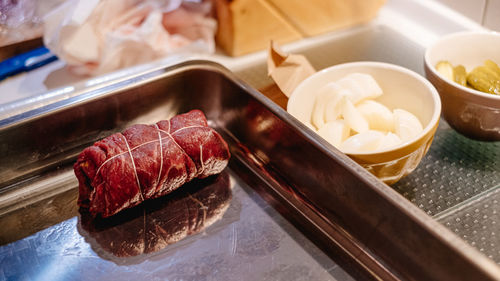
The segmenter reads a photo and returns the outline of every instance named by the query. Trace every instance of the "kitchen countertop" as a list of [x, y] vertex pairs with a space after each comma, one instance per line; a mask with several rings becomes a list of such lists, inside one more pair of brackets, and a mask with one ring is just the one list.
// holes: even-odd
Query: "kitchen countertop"
[[[88, 78], [79, 77], [71, 74], [62, 61], [55, 62], [33, 71], [10, 78], [0, 82], [0, 120], [11, 117], [28, 109], [34, 109], [78, 94], [81, 89], [91, 88], [106, 82], [122, 79], [132, 74], [161, 68], [188, 59], [207, 59], [218, 62], [230, 69], [239, 77], [258, 90], [272, 82], [266, 75], [265, 64], [267, 53], [262, 51], [235, 58], [227, 57], [219, 52], [214, 55], [191, 54], [187, 55], [176, 55], [147, 64], [117, 71], [100, 77]], [[420, 52], [441, 35], [462, 30], [483, 30], [481, 26], [467, 18], [431, 0], [389, 0], [381, 10], [377, 18], [368, 24], [325, 34], [284, 45], [283, 50], [290, 52], [309, 52], [322, 49], [315, 46], [325, 46], [339, 38], [348, 37], [355, 33], [358, 38], [367, 35], [386, 37], [393, 40], [404, 37], [408, 48], [418, 46]], [[426, 188], [410, 189], [414, 186], [420, 186], [420, 176], [427, 174], [435, 168], [432, 161], [439, 162], [438, 158], [440, 149], [454, 145], [457, 153], [469, 147], [470, 143], [453, 134], [449, 134], [450, 128], [444, 123], [440, 127], [427, 161], [414, 173], [413, 177], [409, 177], [393, 188], [423, 210], [466, 240], [467, 232], [461, 233], [462, 229], [453, 229], [454, 220], [462, 215], [461, 209], [450, 216], [440, 215], [438, 211], [427, 205], [425, 198], [420, 198], [416, 195], [433, 195]], [[319, 277], [330, 276], [342, 280], [351, 279], [339, 267], [332, 263], [320, 252], [311, 252], [316, 250], [312, 245], [308, 249], [307, 242], [290, 239], [284, 242], [291, 244], [306, 243], [305, 251], [298, 253], [306, 258], [310, 253], [315, 257], [311, 264], [322, 269], [311, 276], [298, 271], [299, 276]], [[266, 209], [267, 214], [262, 214], [264, 219], [278, 224], [290, 235], [302, 239], [298, 232], [271, 209]], [[233, 196], [238, 199], [241, 194], [248, 193], [253, 200], [243, 204], [242, 216], [246, 207], [253, 208], [262, 200], [249, 188], [242, 186]], [[419, 66], [418, 56], [414, 55], [408, 66], [418, 72]], [[32, 245], [20, 245], [26, 241], [19, 241], [12, 244], [15, 250], [29, 249]], [[62, 224], [75, 231], [74, 225], [78, 225], [79, 221], [74, 218]], [[85, 251], [92, 252], [88, 245], [79, 240], [74, 240], [82, 245], [79, 249], [86, 258]], [[228, 235], [233, 241], [235, 236], [244, 239], [246, 231], [239, 234], [233, 229]], [[486, 151], [498, 151], [496, 145], [484, 146]], [[41, 260], [31, 259], [33, 263], [43, 266], [48, 263]], [[494, 192], [489, 198], [496, 200], [498, 192]], [[464, 207], [464, 216], [468, 214], [469, 204]], [[274, 254], [267, 257], [270, 261], [279, 256]], [[59, 276], [64, 276], [64, 272], [51, 272]], [[384, 45], [378, 43], [373, 46], [380, 49]], [[114, 266], [112, 261], [106, 264], [110, 269]], [[41, 230], [38, 235], [50, 235]], [[496, 179], [494, 167], [491, 178]], [[391, 38], [393, 31], [400, 35]], [[311, 59], [319, 60], [322, 56], [312, 57]], [[318, 66], [328, 61], [316, 62]], [[398, 56], [406, 50], [399, 50]], [[382, 37], [374, 41], [384, 41]], [[171, 269], [162, 267], [166, 272]], [[378, 31], [370, 33], [373, 28]], [[271, 279], [276, 276], [265, 276]], [[434, 165], [441, 167], [442, 163]], [[78, 233], [73, 233], [76, 238]], [[228, 245], [229, 250], [233, 245]], [[432, 177], [425, 179], [430, 181]]]

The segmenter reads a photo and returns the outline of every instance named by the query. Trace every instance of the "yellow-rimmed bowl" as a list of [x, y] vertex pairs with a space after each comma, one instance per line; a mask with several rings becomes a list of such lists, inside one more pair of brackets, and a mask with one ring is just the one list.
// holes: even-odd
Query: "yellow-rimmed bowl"
[[441, 112], [441, 101], [438, 93], [432, 84], [420, 75], [403, 67], [391, 64], [378, 62], [353, 62], [333, 66], [322, 70], [312, 75], [299, 84], [290, 96], [287, 106], [287, 111], [293, 116], [304, 123], [310, 123], [311, 116], [316, 95], [323, 86], [330, 82], [336, 81], [351, 73], [358, 72], [372, 75], [385, 93], [375, 100], [383, 104], [392, 110], [398, 108], [406, 110], [414, 114], [422, 123], [423, 131], [413, 139], [389, 149], [359, 153], [345, 152], [348, 156], [387, 184], [394, 183], [414, 170], [428, 150], [431, 144], [438, 125]]

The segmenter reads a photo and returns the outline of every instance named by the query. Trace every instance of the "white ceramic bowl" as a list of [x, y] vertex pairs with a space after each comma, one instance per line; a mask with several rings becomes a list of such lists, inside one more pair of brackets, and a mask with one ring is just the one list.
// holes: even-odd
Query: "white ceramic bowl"
[[423, 77], [416, 73], [403, 67], [391, 64], [378, 62], [353, 62], [333, 66], [322, 70], [312, 75], [299, 84], [291, 95], [287, 105], [288, 112], [303, 123], [310, 123], [311, 115], [315, 100], [315, 96], [323, 86], [330, 82], [336, 81], [351, 73], [358, 72], [372, 75], [383, 90], [383, 95], [374, 100], [382, 103], [391, 110], [398, 108], [406, 110], [414, 114], [419, 119], [423, 126], [423, 131], [413, 139], [392, 148], [370, 152], [345, 153], [350, 157], [386, 183], [391, 184], [413, 171], [427, 151], [431, 143], [439, 121], [441, 110], [441, 103], [439, 95], [433, 85]]
[[436, 71], [435, 66], [440, 60], [446, 60], [455, 66], [460, 64], [464, 66], [468, 72], [478, 66], [483, 65], [485, 60], [492, 60], [500, 65], [500, 34], [495, 32], [488, 32], [468, 31], [451, 34], [441, 38], [427, 48], [425, 55], [425, 68], [426, 76], [438, 90], [443, 103], [443, 117], [456, 131], [470, 138], [489, 141], [500, 141], [500, 96], [481, 92], [461, 85], [447, 79]]

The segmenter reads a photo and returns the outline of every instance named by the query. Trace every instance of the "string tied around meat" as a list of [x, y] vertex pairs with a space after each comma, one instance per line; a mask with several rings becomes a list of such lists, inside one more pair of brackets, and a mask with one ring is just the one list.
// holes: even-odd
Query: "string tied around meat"
[[[171, 133], [169, 132], [171, 128], [170, 120], [168, 120], [168, 130], [164, 130], [160, 129], [156, 123], [153, 125], [157, 131], [158, 135], [158, 138], [153, 140], [147, 141], [136, 146], [131, 148], [125, 136], [121, 135], [125, 141], [126, 146], [127, 150], [119, 153], [110, 157], [103, 162], [97, 169], [96, 174], [97, 175], [101, 172], [103, 167], [110, 162], [118, 157], [123, 156], [121, 155], [129, 154], [134, 172], [139, 190], [141, 191], [140, 195], [142, 200], [146, 200], [145, 199], [138, 175], [137, 169], [135, 163], [132, 152], [137, 149], [149, 144], [153, 143], [158, 142], [160, 146], [160, 165], [157, 178], [156, 185], [160, 184], [163, 165], [164, 160], [163, 151], [163, 145], [165, 139], [170, 138], [174, 144], [178, 147], [180, 151], [190, 159], [191, 158], [185, 151], [177, 142], [173, 136], [173, 135], [186, 129], [193, 128], [207, 128], [206, 126], [196, 125], [183, 127]], [[162, 137], [161, 133], [163, 133], [167, 136]], [[195, 172], [198, 174], [199, 170]]]

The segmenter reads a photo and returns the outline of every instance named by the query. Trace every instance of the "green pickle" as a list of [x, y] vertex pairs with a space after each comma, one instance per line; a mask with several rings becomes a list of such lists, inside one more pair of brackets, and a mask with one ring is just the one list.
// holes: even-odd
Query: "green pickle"
[[459, 65], [453, 68], [454, 72], [453, 80], [458, 83], [462, 85], [462, 86], [466, 86], [467, 84], [467, 75], [465, 67], [461, 65]]
[[493, 61], [487, 60], [483, 66], [479, 66], [473, 69], [467, 76], [467, 82], [475, 89], [484, 92], [493, 94], [500, 95], [500, 69]]
[[494, 62], [490, 60], [486, 60], [484, 64], [486, 67], [490, 68], [496, 72], [500, 75], [500, 67]]
[[436, 64], [436, 70], [442, 75], [448, 79], [454, 81], [454, 76], [453, 71], [454, 73], [453, 66], [447, 61], [441, 61]]
[[484, 65], [476, 67], [469, 73], [467, 73], [465, 67], [461, 65], [455, 67], [447, 61], [441, 61], [436, 64], [436, 70], [442, 75], [448, 79], [453, 81], [461, 85], [487, 93], [500, 95], [500, 67], [494, 62], [490, 60], [486, 60]]

